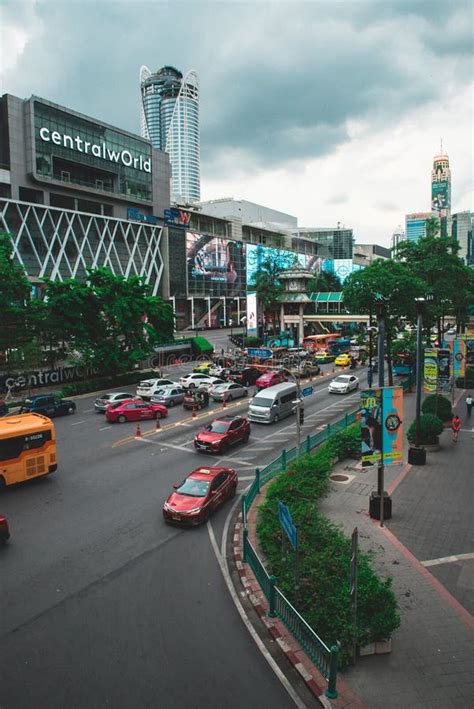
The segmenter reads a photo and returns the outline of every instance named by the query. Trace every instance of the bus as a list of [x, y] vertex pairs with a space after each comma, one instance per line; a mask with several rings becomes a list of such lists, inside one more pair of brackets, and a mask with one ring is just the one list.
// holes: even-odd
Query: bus
[[0, 419], [0, 488], [54, 472], [57, 468], [56, 449], [56, 435], [54, 425], [48, 417], [35, 413], [27, 413], [25, 414], [11, 415]]
[[392, 366], [394, 375], [397, 376], [409, 375], [415, 372], [416, 367], [416, 363], [414, 355], [407, 353], [402, 352], [394, 356]]
[[309, 336], [308, 336], [303, 339], [302, 345], [304, 348], [314, 352], [318, 350], [324, 349], [324, 350], [328, 349], [329, 345], [334, 342], [340, 337], [340, 333], [327, 333]]
[[344, 353], [350, 353], [352, 348], [352, 344], [350, 339], [342, 338], [338, 338], [330, 343], [328, 347], [330, 354], [334, 355], [338, 355]]

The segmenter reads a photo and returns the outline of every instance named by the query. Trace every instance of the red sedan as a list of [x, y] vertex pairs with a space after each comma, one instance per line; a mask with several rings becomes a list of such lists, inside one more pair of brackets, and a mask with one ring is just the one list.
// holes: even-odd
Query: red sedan
[[239, 477], [234, 469], [223, 467], [201, 467], [191, 472], [180, 485], [174, 484], [174, 490], [163, 505], [163, 515], [166, 522], [193, 526], [207, 521], [211, 513], [223, 504], [226, 500], [235, 496]]
[[250, 424], [247, 418], [240, 416], [225, 415], [215, 420], [195, 436], [194, 445], [197, 451], [222, 454], [227, 452], [230, 447], [240, 442], [248, 443], [250, 435]]
[[112, 404], [107, 408], [105, 413], [106, 417], [109, 422], [115, 422], [124, 423], [128, 421], [139, 421], [152, 419], [165, 418], [168, 414], [167, 407], [161, 404], [134, 400], [120, 401]]

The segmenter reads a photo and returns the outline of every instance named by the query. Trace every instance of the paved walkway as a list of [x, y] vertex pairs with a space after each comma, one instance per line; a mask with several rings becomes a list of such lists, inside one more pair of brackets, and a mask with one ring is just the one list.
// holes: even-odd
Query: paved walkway
[[[377, 469], [364, 471], [353, 461], [343, 461], [334, 472], [345, 473], [349, 479], [347, 483], [332, 483], [332, 491], [319, 507], [321, 512], [342, 526], [349, 535], [357, 525], [361, 549], [375, 553], [374, 562], [380, 574], [393, 577], [393, 587], [399, 603], [402, 622], [399, 630], [394, 633], [391, 653], [360, 658], [355, 666], [342, 673], [338, 680], [339, 698], [331, 704], [336, 707], [365, 707], [376, 709], [474, 707], [474, 619], [469, 612], [474, 594], [472, 576], [474, 549], [472, 503], [474, 496], [474, 440], [470, 422], [463, 418], [463, 429], [458, 444], [452, 444], [449, 430], [442, 433], [442, 451], [427, 454], [427, 466], [394, 465], [385, 467], [385, 487], [392, 495], [393, 517], [383, 528], [368, 516], [368, 496], [377, 484]], [[325, 688], [324, 680], [301, 650], [294, 650], [292, 659], [299, 658], [304, 669], [321, 690]], [[264, 609], [265, 603], [245, 565], [241, 572], [250, 586], [255, 602]], [[415, 398], [414, 394], [405, 396], [405, 420], [407, 424], [414, 419]], [[294, 646], [282, 624], [271, 633], [281, 633], [285, 649]], [[249, 533], [253, 536], [254, 512], [250, 518]], [[457, 410], [465, 417], [465, 408], [462, 404]], [[464, 399], [463, 393], [459, 391], [455, 397]]]

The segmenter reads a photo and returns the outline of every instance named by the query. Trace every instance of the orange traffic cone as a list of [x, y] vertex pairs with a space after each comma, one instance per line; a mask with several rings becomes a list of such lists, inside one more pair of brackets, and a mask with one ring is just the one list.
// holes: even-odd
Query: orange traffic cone
[[196, 418], [196, 413], [194, 405], [192, 408], [192, 417], [193, 419]]
[[155, 425], [156, 432], [160, 432], [161, 430], [160, 420], [158, 416], [156, 419], [156, 427]]
[[135, 437], [140, 437], [142, 436], [141, 432], [140, 425], [138, 422], [137, 424]]
[[227, 402], [224, 394], [223, 401], [223, 408], [226, 408], [227, 406]]

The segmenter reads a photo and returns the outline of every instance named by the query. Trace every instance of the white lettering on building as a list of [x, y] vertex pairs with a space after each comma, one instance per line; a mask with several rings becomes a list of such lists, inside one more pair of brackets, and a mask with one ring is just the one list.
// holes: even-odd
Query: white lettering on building
[[142, 154], [138, 157], [134, 157], [129, 150], [116, 151], [108, 148], [105, 142], [98, 144], [87, 142], [78, 136], [73, 137], [69, 135], [60, 133], [56, 131], [51, 132], [47, 127], [41, 127], [39, 131], [40, 138], [45, 142], [50, 142], [86, 154], [91, 154], [95, 157], [117, 163], [121, 162], [125, 166], [151, 173], [151, 158], [145, 159]]

